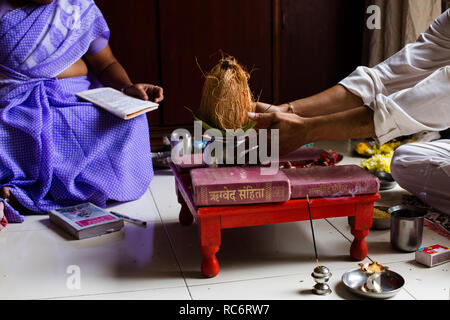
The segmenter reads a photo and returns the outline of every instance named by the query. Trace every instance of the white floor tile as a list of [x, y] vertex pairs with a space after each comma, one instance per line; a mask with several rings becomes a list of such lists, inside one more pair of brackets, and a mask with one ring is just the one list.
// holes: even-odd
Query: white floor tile
[[23, 223], [10, 223], [8, 224], [6, 229], [1, 232], [21, 232], [30, 231], [45, 230], [49, 228], [50, 222], [48, 218], [48, 215], [39, 215], [35, 214], [37, 215], [29, 215], [25, 216], [25, 222]]
[[[141, 198], [135, 201], [123, 203], [114, 203], [107, 206], [107, 210], [113, 211], [127, 215], [127, 216], [145, 221], [153, 222], [160, 221], [159, 215], [154, 203], [150, 190], [147, 190]], [[10, 223], [6, 230], [9, 232], [18, 232], [31, 231], [44, 230], [48, 229], [50, 223], [47, 214], [39, 215], [27, 214], [25, 217], [25, 223]]]
[[[314, 266], [312, 266], [310, 272], [286, 276], [223, 283], [202, 285], [200, 286], [190, 286], [190, 291], [194, 300], [200, 299], [205, 300], [217, 299], [224, 300], [234, 299], [239, 300], [344, 300], [360, 300], [366, 298], [355, 295], [347, 289], [341, 281], [341, 277], [348, 270], [338, 269], [330, 269], [332, 276], [328, 282], [332, 291], [331, 295], [321, 296], [312, 293], [312, 289], [315, 283], [311, 276]], [[414, 298], [402, 289], [398, 294], [390, 299], [395, 300], [410, 300]]]
[[160, 213], [162, 220], [166, 222], [178, 222], [181, 206], [178, 202], [178, 199], [175, 190], [175, 178], [170, 170], [159, 170], [155, 172], [155, 176], [153, 181], [150, 187], [150, 190], [156, 205]]
[[[217, 277], [210, 279], [203, 278], [200, 271], [202, 256], [199, 246], [197, 230], [197, 224], [185, 228], [177, 223], [170, 223], [166, 225], [174, 246], [177, 257], [189, 285], [216, 283], [293, 274], [301, 272], [308, 272], [314, 268], [315, 264], [314, 251], [310, 225], [309, 221], [298, 222], [243, 228], [222, 230], [222, 245], [217, 255], [221, 269]], [[314, 224], [319, 257], [321, 263], [334, 268], [353, 268], [358, 266], [349, 255], [351, 243], [324, 220], [316, 220]]]
[[[164, 229], [161, 223], [150, 223], [145, 229], [134, 225], [126, 225], [122, 231], [111, 234], [84, 240], [73, 240], [64, 232], [51, 224], [49, 229], [44, 230], [20, 232], [0, 232], [0, 244], [2, 249], [0, 263], [0, 299], [32, 299], [94, 294], [171, 287], [177, 287], [185, 285], [169, 243]], [[80, 278], [76, 278], [74, 273], [67, 273], [69, 266], [78, 266], [80, 273]], [[68, 280], [75, 280], [72, 286], [67, 286]], [[81, 288], [76, 287], [77, 283], [81, 283]]]
[[[115, 203], [108, 206], [107, 209], [114, 212], [125, 215], [129, 216], [129, 217], [145, 221], [155, 222], [156, 221], [160, 222], [158, 211], [154, 203], [151, 193], [149, 188], [142, 197], [138, 200], [130, 202], [122, 203]], [[153, 181], [152, 184], [156, 182]]]
[[128, 292], [122, 292], [103, 294], [97, 295], [77, 296], [62, 298], [58, 298], [54, 300], [191, 300], [188, 290], [184, 285], [184, 287], [170, 288], [157, 289], [136, 291]]
[[[410, 262], [415, 260], [415, 252], [409, 253], [396, 250], [397, 249], [392, 248], [390, 241], [390, 230], [370, 230], [369, 234], [366, 238], [366, 242], [368, 247], [368, 257], [381, 263], [389, 263], [400, 262], [402, 261], [408, 264]], [[436, 244], [440, 244], [445, 246], [450, 247], [450, 240], [438, 234], [427, 227], [424, 227], [423, 232], [422, 247], [429, 246]], [[347, 218], [332, 218], [327, 220], [342, 233], [348, 238], [352, 237], [348, 223]]]
[[[349, 255], [350, 246], [353, 239], [346, 217], [314, 221], [320, 264], [329, 267], [333, 275], [330, 281], [333, 294], [326, 297], [313, 295], [311, 291], [314, 284], [311, 273], [316, 266], [310, 226], [308, 221], [235, 229], [222, 230], [222, 245], [217, 255], [221, 269], [217, 277], [210, 279], [203, 278], [200, 271], [202, 256], [199, 246], [197, 224], [183, 227], [177, 222], [180, 208], [175, 192], [174, 178], [170, 170], [161, 170], [156, 173], [150, 188], [141, 199], [128, 203], [118, 203], [108, 206], [110, 210], [149, 222], [146, 229], [128, 223], [121, 232], [85, 240], [76, 241], [49, 222], [47, 216], [27, 216], [24, 224], [10, 224], [0, 234], [0, 299], [146, 299], [151, 300], [164, 299], [268, 299], [283, 300], [300, 299], [304, 300], [361, 299], [348, 291], [341, 281], [343, 273], [358, 266], [358, 262], [351, 259]], [[366, 239], [370, 258], [388, 266], [406, 279], [405, 287], [394, 299], [450, 299], [449, 264], [428, 268], [414, 262], [414, 253], [403, 253], [390, 248], [390, 230], [380, 231], [372, 230]], [[380, 193], [383, 199], [377, 204], [391, 206], [399, 203], [406, 191], [398, 187], [392, 190]], [[316, 146], [348, 155], [353, 145], [349, 142], [318, 142]], [[425, 227], [423, 239], [423, 246], [439, 243], [450, 247], [450, 241]], [[67, 268], [74, 265], [81, 269], [81, 288], [72, 291], [66, 283], [75, 275], [67, 273]], [[346, 155], [341, 164], [360, 164], [361, 158]]]
[[448, 263], [430, 268], [420, 264], [413, 260], [406, 263], [395, 263], [389, 265], [390, 269], [402, 275], [405, 280], [405, 284], [404, 289], [418, 300], [450, 300], [450, 263]]

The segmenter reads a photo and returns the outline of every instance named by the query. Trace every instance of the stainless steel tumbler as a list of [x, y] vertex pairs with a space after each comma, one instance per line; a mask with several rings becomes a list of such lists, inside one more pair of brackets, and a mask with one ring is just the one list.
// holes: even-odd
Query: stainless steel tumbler
[[422, 241], [424, 218], [426, 210], [408, 206], [401, 205], [390, 208], [388, 211], [391, 215], [391, 244], [394, 248], [402, 251], [411, 252], [415, 251], [421, 247]]

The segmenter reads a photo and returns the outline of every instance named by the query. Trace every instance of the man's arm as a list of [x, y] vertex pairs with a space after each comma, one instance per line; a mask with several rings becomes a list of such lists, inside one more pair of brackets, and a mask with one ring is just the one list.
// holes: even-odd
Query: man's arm
[[336, 140], [357, 139], [375, 137], [374, 116], [374, 112], [369, 108], [363, 106], [341, 112], [307, 119], [307, 125], [308, 135], [307, 135], [309, 142], [328, 140]]
[[331, 114], [348, 110], [361, 106], [363, 103], [360, 97], [352, 93], [342, 86], [341, 85], [337, 85], [320, 93], [307, 98], [298, 100], [281, 106], [281, 108], [288, 109], [290, 104], [293, 108], [294, 113], [300, 116], [305, 117], [313, 117]]
[[256, 112], [261, 113], [266, 111], [269, 112], [277, 112], [294, 113], [302, 117], [313, 117], [336, 113], [352, 109], [363, 105], [362, 99], [349, 91], [344, 87], [340, 85], [337, 85], [331, 88], [313, 96], [277, 106], [271, 106], [268, 104], [259, 102], [257, 103]]
[[309, 118], [305, 118], [291, 113], [249, 113], [249, 118], [257, 122], [256, 129], [279, 129], [280, 154], [287, 154], [296, 150], [303, 145], [313, 142], [325, 140], [339, 140], [363, 138], [367, 138], [375, 136], [374, 120], [373, 121], [374, 114], [371, 109], [363, 106], [336, 113]]

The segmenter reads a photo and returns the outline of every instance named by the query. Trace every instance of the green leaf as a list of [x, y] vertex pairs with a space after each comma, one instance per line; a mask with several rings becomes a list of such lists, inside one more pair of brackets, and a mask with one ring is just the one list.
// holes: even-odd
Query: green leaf
[[[216, 128], [210, 125], [204, 121], [197, 117], [193, 111], [187, 107], [184, 107], [189, 111], [190, 111], [195, 121], [200, 121], [202, 124], [203, 129], [208, 130], [212, 129], [217, 130], [222, 133], [222, 135], [226, 136], [226, 131]], [[245, 132], [255, 127], [257, 123], [255, 122], [256, 121], [250, 120], [248, 124], [243, 128], [241, 129]]]
[[256, 125], [258, 123], [254, 122], [256, 121], [250, 120], [248, 124], [243, 129], [244, 132], [246, 132], [251, 129], [253, 129]]
[[189, 111], [190, 111], [195, 121], [200, 121], [202, 125], [203, 129], [208, 130], [212, 129], [214, 130], [218, 130], [222, 135], [226, 135], [226, 132], [217, 128], [214, 127], [210, 125], [196, 116], [194, 112], [190, 109], [186, 107], [185, 108]]

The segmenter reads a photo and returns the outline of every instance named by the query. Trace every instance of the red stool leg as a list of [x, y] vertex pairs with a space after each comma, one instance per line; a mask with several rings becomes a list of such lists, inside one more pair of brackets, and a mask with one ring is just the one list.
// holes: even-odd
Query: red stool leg
[[216, 254], [219, 250], [219, 246], [203, 246], [202, 245], [201, 250], [204, 256], [203, 259], [201, 266], [201, 271], [204, 276], [208, 278], [211, 278], [216, 276], [219, 272], [220, 268], [219, 263], [217, 259]]
[[220, 221], [220, 217], [210, 217], [208, 218], [201, 218], [199, 222], [199, 233], [201, 250], [203, 254], [203, 260], [201, 266], [201, 271], [204, 276], [210, 278], [215, 277], [219, 273], [220, 267], [216, 255], [220, 248], [221, 236]]
[[365, 239], [369, 233], [369, 229], [371, 228], [373, 220], [373, 202], [371, 203], [362, 203], [357, 205], [355, 213], [355, 222], [351, 229], [351, 232], [354, 237], [354, 240], [352, 244], [350, 250], [350, 256], [358, 261], [362, 261], [367, 257], [368, 251], [367, 245]]
[[367, 255], [368, 251], [367, 245], [365, 239], [365, 237], [369, 234], [369, 230], [355, 230], [353, 227], [351, 230], [352, 235], [354, 235], [354, 240], [351, 245], [350, 252], [351, 257], [358, 261], [361, 261], [365, 259]]

